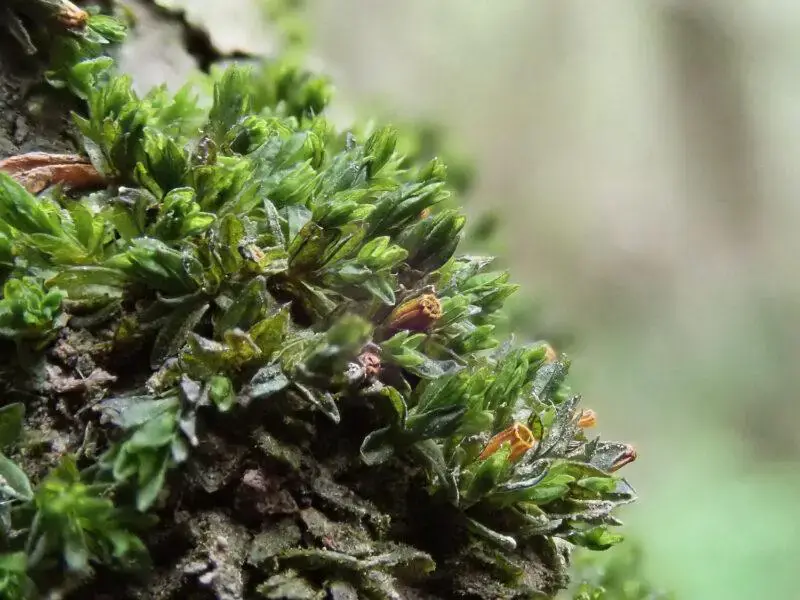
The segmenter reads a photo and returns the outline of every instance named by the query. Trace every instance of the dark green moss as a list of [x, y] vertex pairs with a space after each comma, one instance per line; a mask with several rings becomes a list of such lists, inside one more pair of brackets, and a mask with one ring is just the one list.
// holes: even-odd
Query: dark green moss
[[[212, 98], [197, 97], [188, 86], [172, 97], [160, 88], [141, 98], [91, 46], [61, 65], [60, 78], [87, 103], [75, 117], [83, 150], [105, 182], [91, 193], [67, 194], [55, 186], [34, 197], [8, 175], [0, 174], [0, 266], [4, 267], [0, 335], [13, 350], [2, 358], [3, 430], [3, 534], [0, 547], [0, 589], [11, 599], [28, 598], [30, 588], [73, 590], [73, 597], [187, 598], [304, 597], [356, 593], [369, 597], [529, 598], [550, 594], [564, 586], [567, 542], [603, 549], [619, 541], [613, 510], [635, 498], [631, 487], [612, 473], [631, 455], [629, 446], [587, 438], [580, 422], [579, 399], [565, 383], [570, 362], [545, 344], [518, 346], [493, 337], [505, 301], [516, 289], [505, 272], [490, 271], [491, 258], [455, 255], [465, 219], [452, 205], [445, 167], [436, 159], [424, 164], [398, 153], [398, 131], [386, 126], [361, 137], [334, 129], [323, 114], [331, 92], [327, 81], [279, 59], [254, 70], [237, 66], [210, 75]], [[42, 436], [20, 434], [22, 423]]]

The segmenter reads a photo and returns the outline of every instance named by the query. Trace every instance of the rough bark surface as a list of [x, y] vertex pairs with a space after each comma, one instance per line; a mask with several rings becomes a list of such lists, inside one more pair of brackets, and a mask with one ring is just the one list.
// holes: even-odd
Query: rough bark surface
[[36, 150], [60, 153], [75, 151], [75, 144], [71, 134], [69, 111], [77, 105], [69, 95], [55, 92], [44, 84], [44, 67], [38, 58], [24, 56], [15, 40], [6, 35], [0, 42], [0, 159], [17, 154]]

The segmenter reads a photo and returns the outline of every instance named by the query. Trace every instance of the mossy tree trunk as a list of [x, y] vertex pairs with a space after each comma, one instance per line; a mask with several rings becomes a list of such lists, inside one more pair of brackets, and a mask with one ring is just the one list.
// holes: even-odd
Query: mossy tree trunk
[[[386, 569], [368, 570], [370, 564], [389, 563], [402, 598], [474, 598], [487, 600], [517, 595], [486, 575], [486, 564], [463, 552], [470, 539], [458, 524], [454, 508], [436, 502], [427, 494], [425, 476], [401, 457], [378, 467], [365, 467], [359, 459], [359, 446], [365, 435], [381, 424], [360, 402], [341, 403], [341, 425], [335, 426], [319, 413], [254, 409], [232, 417], [218, 415], [203, 429], [199, 445], [185, 466], [169, 475], [168, 494], [156, 505], [159, 524], [144, 536], [154, 567], [142, 577], [101, 571], [87, 586], [72, 580], [52, 584], [69, 598], [162, 600], [184, 598], [232, 600], [255, 597], [254, 586], [267, 578], [260, 570], [280, 552], [296, 547], [298, 566], [309, 572], [301, 550], [311, 548], [330, 552], [317, 580], [328, 581], [328, 597], [340, 600], [359, 598], [352, 581], [381, 597]], [[46, 354], [23, 371], [15, 364], [13, 344], [3, 345], [0, 378], [0, 391], [26, 395], [27, 446], [12, 456], [36, 482], [67, 453], [90, 457], [94, 443], [105, 441], [103, 426], [92, 406], [102, 397], [123, 395], [138, 388], [152, 375], [146, 346], [110, 353], [113, 328], [91, 330], [74, 319], [59, 335]], [[0, 44], [0, 159], [31, 151], [66, 153], [77, 151], [69, 114], [81, 108], [70, 95], [45, 85], [41, 62], [25, 55], [11, 40]], [[562, 558], [554, 554], [551, 544], [521, 548], [515, 557], [527, 567], [523, 576], [528, 587], [552, 593], [563, 585]], [[312, 591], [304, 592], [302, 580], [282, 573], [273, 576], [268, 598], [319, 598]], [[436, 571], [421, 579], [413, 575], [429, 567], [427, 554], [436, 562]]]

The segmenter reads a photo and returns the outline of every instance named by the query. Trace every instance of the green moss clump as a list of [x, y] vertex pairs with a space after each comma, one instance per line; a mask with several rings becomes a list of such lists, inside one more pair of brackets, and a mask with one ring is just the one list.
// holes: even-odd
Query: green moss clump
[[[633, 490], [615, 471], [636, 456], [630, 446], [586, 436], [592, 420], [565, 382], [570, 363], [544, 343], [519, 346], [493, 335], [505, 301], [516, 289], [505, 272], [490, 270], [492, 258], [454, 255], [466, 220], [452, 205], [442, 162], [412, 163], [397, 151], [398, 133], [392, 127], [375, 128], [365, 139], [334, 129], [323, 114], [331, 92], [328, 82], [278, 60], [255, 70], [234, 65], [216, 77], [210, 104], [197, 99], [187, 86], [173, 97], [160, 88], [141, 98], [108, 60], [69, 65], [64, 78], [86, 98], [86, 114], [75, 116], [85, 152], [108, 185], [77, 197], [54, 187], [35, 198], [9, 176], [0, 173], [0, 255], [4, 285], [0, 313], [5, 350], [0, 364], [2, 456], [0, 592], [14, 600], [52, 589], [78, 597], [178, 598], [206, 588], [216, 598], [288, 598], [355, 597], [396, 598], [412, 592], [444, 597], [539, 598], [565, 585], [563, 552], [571, 543], [600, 550], [620, 542], [614, 509], [635, 499]], [[147, 577], [109, 578], [109, 571], [139, 572]]]

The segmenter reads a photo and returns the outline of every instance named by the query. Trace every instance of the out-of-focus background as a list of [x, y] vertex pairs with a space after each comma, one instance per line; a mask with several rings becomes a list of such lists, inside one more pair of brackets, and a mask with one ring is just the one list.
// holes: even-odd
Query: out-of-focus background
[[643, 541], [650, 578], [686, 599], [798, 598], [800, 513], [800, 404], [797, 400], [800, 353], [800, 167], [800, 3], [787, 1], [508, 0], [501, 2], [451, 0], [390, 2], [319, 0], [314, 8], [317, 52], [334, 71], [340, 96], [359, 106], [378, 101], [401, 117], [434, 115], [448, 126], [477, 161], [478, 183], [467, 204], [470, 211], [498, 213], [506, 260], [525, 295], [546, 298], [541, 318], [573, 334], [574, 385], [599, 413], [602, 433], [635, 441], [641, 457], [626, 474], [641, 493], [641, 501], [626, 514], [630, 531]]
[[[307, 11], [314, 28], [311, 51], [338, 86], [337, 109], [404, 121], [420, 118], [438, 120], [476, 164], [478, 179], [465, 202], [469, 214], [498, 216], [501, 258], [524, 288], [520, 297], [543, 306], [528, 323], [530, 337], [545, 331], [566, 331], [575, 341], [565, 349], [573, 359], [573, 386], [600, 415], [599, 428], [605, 437], [634, 441], [641, 458], [625, 471], [640, 493], [641, 501], [625, 513], [628, 531], [644, 545], [647, 575], [658, 586], [674, 590], [680, 599], [798, 598], [800, 549], [800, 404], [796, 398], [800, 373], [800, 201], [800, 3], [793, 0], [507, 0], [498, 3], [485, 0], [314, 0]], [[207, 28], [220, 51], [272, 51], [258, 19], [249, 18], [255, 0], [163, 2], [185, 8], [187, 18]], [[169, 52], [177, 72], [193, 68], [191, 61]]]

